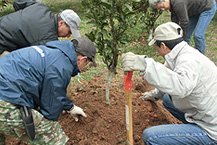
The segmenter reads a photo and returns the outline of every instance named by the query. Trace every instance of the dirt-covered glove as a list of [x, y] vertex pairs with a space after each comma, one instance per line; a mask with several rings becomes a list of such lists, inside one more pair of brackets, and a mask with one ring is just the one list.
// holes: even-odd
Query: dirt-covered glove
[[74, 105], [70, 110], [70, 111], [67, 112], [70, 113], [75, 120], [76, 121], [78, 121], [79, 116], [87, 117], [87, 116], [84, 112], [82, 108], [79, 107]]
[[155, 89], [148, 92], [143, 93], [142, 96], [138, 97], [143, 100], [158, 101], [156, 100], [162, 99], [162, 98], [164, 94], [165, 93], [161, 92], [156, 88]]
[[121, 58], [121, 67], [122, 67], [124, 72], [135, 71], [137, 71], [144, 72], [146, 68], [145, 57], [147, 56], [143, 55], [137, 55], [131, 52], [129, 52], [127, 53], [122, 55]]

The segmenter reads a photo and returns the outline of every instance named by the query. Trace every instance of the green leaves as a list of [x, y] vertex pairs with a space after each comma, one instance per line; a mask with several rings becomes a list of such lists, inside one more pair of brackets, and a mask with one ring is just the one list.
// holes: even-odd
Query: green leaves
[[110, 9], [112, 6], [112, 2], [109, 0], [100, 0], [102, 5], [106, 7], [108, 9]]
[[125, 31], [129, 28], [133, 27], [136, 24], [138, 17], [135, 15], [139, 14], [137, 12], [133, 10], [133, 3], [135, 3], [135, 1], [123, 0], [82, 0], [82, 5], [86, 10], [87, 13], [85, 14], [88, 19], [89, 17], [89, 24], [93, 24], [94, 27], [92, 29], [90, 33], [86, 34], [86, 36], [90, 38], [93, 42], [94, 41], [98, 49], [98, 53], [102, 56], [104, 57], [103, 60], [109, 69], [111, 67], [115, 67], [115, 66], [119, 53], [123, 47], [126, 43], [126, 36]]
[[[148, 6], [147, 0], [130, 0], [132, 1], [126, 0], [82, 0], [82, 5], [86, 11], [86, 17], [90, 19], [88, 23], [92, 25], [91, 31], [85, 35], [90, 39], [95, 42], [97, 49], [98, 53], [102, 56], [102, 60], [106, 65], [109, 71], [109, 74], [116, 74], [116, 67], [118, 62], [118, 58], [121, 53], [125, 47], [125, 45], [129, 40], [128, 36], [126, 32], [132, 28], [140, 21], [142, 17], [147, 16], [141, 13], [146, 13]], [[108, 79], [108, 84], [112, 81]], [[110, 75], [108, 75], [108, 78], [111, 78]], [[107, 93], [106, 98], [109, 98]], [[106, 99], [108, 103], [110, 100]]]
[[156, 20], [160, 15], [159, 11], [152, 11], [149, 9], [149, 4], [147, 0], [130, 0], [132, 1], [126, 0], [82, 0], [82, 5], [86, 11], [86, 16], [89, 20], [88, 23], [93, 25], [91, 30], [86, 36], [90, 38], [93, 42], [94, 41], [98, 49], [99, 54], [104, 57], [103, 59], [109, 70], [111, 66], [113, 69], [111, 70], [116, 70], [117, 59], [120, 53], [122, 52], [125, 45], [129, 40], [127, 34], [126, 36], [126, 31], [135, 26], [139, 21], [144, 23], [144, 27], [149, 33], [149, 29], [152, 29]]

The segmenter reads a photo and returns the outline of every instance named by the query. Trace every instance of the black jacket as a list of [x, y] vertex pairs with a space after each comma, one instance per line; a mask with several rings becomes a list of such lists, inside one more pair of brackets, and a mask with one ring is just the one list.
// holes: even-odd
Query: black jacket
[[201, 12], [211, 9], [214, 3], [213, 4], [213, 0], [170, 0], [171, 21], [176, 23], [180, 25], [182, 28], [184, 32], [184, 40], [186, 37], [187, 32], [188, 28], [189, 22], [189, 17], [194, 16], [199, 16]]
[[16, 12], [10, 14], [2, 17], [0, 20], [0, 54], [4, 52], [6, 50], [10, 52], [17, 49], [29, 46], [36, 45], [43, 45], [47, 42], [55, 40], [58, 40], [58, 25], [56, 16], [52, 13], [48, 7], [42, 3], [32, 1], [28, 0], [15, 0], [13, 5]]

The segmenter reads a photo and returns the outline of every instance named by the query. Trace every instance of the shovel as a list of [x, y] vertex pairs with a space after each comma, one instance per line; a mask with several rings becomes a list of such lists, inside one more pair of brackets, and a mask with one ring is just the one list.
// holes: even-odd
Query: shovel
[[133, 145], [133, 133], [132, 118], [132, 102], [131, 87], [131, 80], [133, 72], [134, 71], [131, 71], [127, 74], [129, 75], [125, 75], [124, 73], [125, 83], [125, 91], [126, 89], [125, 96], [125, 101], [126, 117], [126, 121], [127, 137], [127, 145]]

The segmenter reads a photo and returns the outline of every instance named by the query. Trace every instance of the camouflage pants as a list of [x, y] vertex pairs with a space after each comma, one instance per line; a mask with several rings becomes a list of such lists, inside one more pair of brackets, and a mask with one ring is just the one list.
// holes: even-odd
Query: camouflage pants
[[1, 54], [0, 53], [0, 58], [4, 56], [5, 55], [9, 54], [11, 52], [5, 51]]
[[8, 135], [17, 138], [26, 142], [27, 143], [34, 145], [46, 145], [65, 145], [69, 138], [66, 135], [57, 121], [54, 121], [48, 120], [41, 114], [37, 111], [32, 109], [32, 113], [35, 127], [35, 133], [36, 133], [34, 141], [31, 141], [26, 133], [24, 125], [22, 120], [21, 117], [19, 108], [17, 106], [7, 102], [0, 100], [0, 145], [2, 145], [6, 144], [5, 141], [5, 136], [3, 135]]

